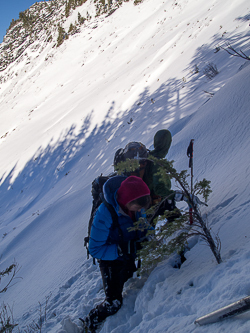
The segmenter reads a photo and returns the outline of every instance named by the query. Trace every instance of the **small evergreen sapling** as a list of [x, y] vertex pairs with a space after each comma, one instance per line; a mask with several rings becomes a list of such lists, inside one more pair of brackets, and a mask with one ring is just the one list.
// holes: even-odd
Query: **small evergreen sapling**
[[[210, 185], [210, 181], [204, 179], [194, 185], [194, 191], [192, 196], [190, 193], [190, 189], [187, 180], [187, 171], [181, 171], [179, 174], [173, 166], [173, 160], [172, 162], [162, 159], [157, 159], [150, 156], [150, 160], [157, 164], [162, 173], [165, 172], [172, 178], [177, 182], [177, 184], [182, 190], [187, 201], [189, 205], [193, 210], [193, 218], [194, 222], [192, 226], [189, 227], [190, 229], [187, 236], [196, 234], [201, 236], [204, 241], [208, 244], [218, 264], [222, 262], [220, 254], [220, 241], [217, 235], [214, 240], [212, 236], [209, 228], [206, 221], [203, 219], [196, 203], [194, 195], [201, 194], [206, 202], [211, 191]], [[185, 217], [186, 213], [182, 216]]]
[[[191, 195], [189, 185], [187, 180], [188, 176], [186, 169], [178, 173], [173, 166], [173, 161], [168, 161], [164, 159], [159, 159], [149, 155], [148, 161], [155, 163], [158, 167], [158, 174], [163, 182], [167, 183], [170, 178], [175, 180], [178, 186], [182, 191], [186, 201], [193, 210], [193, 225], [189, 224], [189, 213], [183, 211], [181, 216], [168, 223], [158, 223], [176, 215], [176, 211], [165, 211], [164, 216], [157, 216], [157, 210], [164, 200], [170, 199], [170, 196], [163, 199], [161, 203], [156, 204], [147, 211], [147, 222], [155, 226], [155, 231], [149, 231], [149, 240], [143, 244], [143, 248], [139, 252], [139, 256], [142, 261], [141, 271], [147, 271], [153, 268], [157, 263], [161, 261], [166, 257], [175, 252], [180, 253], [184, 249], [187, 244], [187, 239], [194, 235], [199, 235], [208, 244], [218, 263], [222, 262], [220, 254], [220, 241], [217, 235], [214, 240], [206, 221], [202, 217], [200, 212], [194, 199], [196, 195], [202, 195], [203, 199], [207, 202], [209, 194], [212, 192], [210, 186], [210, 181], [205, 179], [194, 184], [193, 195]], [[117, 172], [121, 174], [123, 172], [131, 172], [139, 168], [139, 160], [134, 159], [119, 163], [117, 166]], [[148, 228], [141, 218], [134, 226], [133, 230]]]
[[[143, 261], [140, 269], [140, 273], [151, 271], [155, 266], [155, 265], [163, 260], [169, 256], [174, 252], [181, 253], [187, 243], [188, 233], [189, 229], [186, 225], [186, 216], [182, 215], [179, 219], [175, 219], [170, 223], [157, 223], [164, 221], [168, 217], [170, 217], [172, 212], [165, 212], [163, 216], [159, 216], [154, 220], [155, 226], [155, 230], [150, 230], [147, 234], [148, 240], [142, 243], [142, 249], [138, 252], [139, 258]], [[134, 224], [134, 228], [131, 230], [139, 230], [138, 225], [142, 226], [142, 222], [139, 221]]]

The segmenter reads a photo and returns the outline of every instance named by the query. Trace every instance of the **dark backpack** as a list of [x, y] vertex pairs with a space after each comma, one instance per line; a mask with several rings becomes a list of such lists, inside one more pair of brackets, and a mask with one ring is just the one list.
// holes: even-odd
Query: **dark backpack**
[[145, 159], [148, 157], [149, 153], [145, 145], [144, 145], [140, 142], [131, 142], [127, 144], [123, 150], [123, 148], [119, 148], [116, 152], [114, 158], [114, 166], [115, 166], [119, 163], [124, 161], [127, 159]]

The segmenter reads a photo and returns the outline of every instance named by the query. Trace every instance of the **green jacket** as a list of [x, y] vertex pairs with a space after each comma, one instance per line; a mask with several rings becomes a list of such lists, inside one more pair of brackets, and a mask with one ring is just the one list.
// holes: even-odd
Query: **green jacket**
[[[159, 170], [159, 166], [153, 163], [148, 162], [143, 179], [148, 186], [151, 192], [151, 197], [156, 199], [158, 197], [162, 198], [168, 196], [175, 192], [171, 188], [171, 179], [166, 175], [162, 176], [158, 174]], [[158, 158], [164, 158], [167, 154], [172, 142], [172, 137], [170, 131], [166, 130], [167, 129], [162, 129], [157, 132], [154, 137], [154, 150], [151, 151], [150, 154]], [[165, 183], [163, 180], [163, 176], [164, 177]]]

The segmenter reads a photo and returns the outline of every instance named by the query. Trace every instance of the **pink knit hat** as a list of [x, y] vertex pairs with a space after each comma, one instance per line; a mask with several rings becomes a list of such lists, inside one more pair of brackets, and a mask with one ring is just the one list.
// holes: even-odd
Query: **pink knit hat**
[[139, 177], [135, 176], [130, 176], [127, 178], [122, 182], [120, 187], [117, 192], [117, 202], [123, 206], [126, 206], [126, 204], [141, 197], [148, 195], [150, 195], [150, 191], [148, 187], [144, 181]]

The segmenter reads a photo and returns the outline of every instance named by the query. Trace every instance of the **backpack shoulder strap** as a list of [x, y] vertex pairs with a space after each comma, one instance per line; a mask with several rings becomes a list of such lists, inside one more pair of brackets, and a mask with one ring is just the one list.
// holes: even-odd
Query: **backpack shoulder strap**
[[103, 200], [103, 202], [108, 209], [111, 215], [112, 219], [112, 225], [114, 228], [118, 228], [119, 235], [122, 239], [123, 237], [123, 236], [121, 228], [118, 221], [118, 217], [117, 212], [116, 212], [114, 207], [105, 200]]

